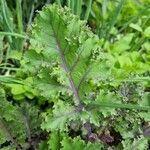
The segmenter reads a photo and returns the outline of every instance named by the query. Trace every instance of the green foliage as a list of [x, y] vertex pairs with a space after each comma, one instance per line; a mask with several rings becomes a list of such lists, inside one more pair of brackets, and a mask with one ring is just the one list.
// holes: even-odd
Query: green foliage
[[[37, 91], [35, 90], [30, 86], [27, 85], [29, 84], [8, 84], [8, 88], [9, 87], [11, 88], [11, 92], [13, 96], [13, 99], [16, 100], [24, 100], [25, 98], [32, 99], [36, 97], [37, 95]], [[32, 83], [32, 78], [28, 78], [24, 81], [27, 82]]]
[[[141, 83], [135, 83], [136, 80], [144, 75], [149, 73], [149, 63], [143, 61], [140, 54], [133, 49], [132, 45], [135, 35], [132, 31], [125, 34], [118, 34], [118, 37], [110, 42], [98, 38], [98, 36], [92, 33], [88, 27], [86, 26], [84, 21], [80, 21], [79, 18], [71, 14], [67, 8], [61, 8], [55, 5], [45, 7], [38, 14], [33, 25], [30, 35], [31, 38], [29, 51], [25, 54], [24, 58], [21, 62], [22, 66], [22, 70], [27, 76], [33, 80], [31, 85], [37, 92], [41, 96], [47, 100], [50, 106], [42, 115], [44, 119], [41, 126], [43, 130], [50, 132], [50, 139], [48, 139], [49, 149], [60, 149], [69, 150], [72, 146], [75, 149], [101, 149], [105, 144], [107, 149], [110, 143], [116, 142], [119, 139], [115, 139], [115, 133], [118, 133], [124, 142], [130, 141], [130, 147], [136, 138], [135, 132], [137, 133], [144, 134], [140, 131], [142, 124], [142, 120], [147, 120], [147, 116], [143, 117], [145, 112], [146, 114], [150, 108], [145, 97], [145, 85], [147, 81], [141, 80]], [[139, 32], [139, 28], [131, 23], [130, 27]], [[116, 145], [122, 149], [125, 145]], [[149, 33], [149, 29], [145, 29], [147, 33]], [[104, 143], [99, 144], [100, 140]], [[66, 138], [66, 133], [68, 134]]]
[[[5, 95], [3, 90], [1, 88], [1, 104], [0, 109], [1, 113], [0, 122], [1, 129], [0, 133], [1, 137], [3, 137], [0, 142], [1, 145], [7, 141], [11, 141], [16, 147], [19, 147], [19, 144], [17, 143], [23, 143], [26, 137], [25, 130], [23, 126], [23, 122], [22, 122], [20, 113], [18, 112], [17, 107], [15, 107], [9, 102], [5, 99]], [[15, 142], [14, 138], [15, 136], [16, 140]], [[11, 123], [11, 124], [8, 123], [12, 122]], [[3, 104], [2, 102], [3, 100]], [[10, 132], [11, 130], [11, 134]]]
[[112, 34], [112, 30], [117, 29], [119, 29], [118, 33], [122, 32], [123, 31], [129, 31], [128, 29], [128, 25], [130, 25], [132, 23], [140, 21], [142, 18], [143, 20], [143, 16], [148, 17], [150, 17], [146, 14], [149, 14], [150, 8], [150, 1], [148, 0], [149, 1], [140, 0], [142, 1], [132, 0], [121, 0], [117, 1], [107, 0], [95, 0], [92, 5], [92, 10], [91, 15], [89, 21], [94, 31], [96, 30], [100, 38], [104, 38], [108, 40], [110, 40], [110, 34]]
[[72, 138], [71, 138], [66, 134], [65, 133], [61, 134], [57, 132], [53, 133], [52, 133], [48, 143], [49, 143], [49, 149], [54, 150], [59, 150], [57, 149], [65, 150], [69, 150], [73, 148], [74, 149], [84, 150], [91, 149], [95, 150], [97, 149], [101, 149], [103, 147], [102, 144], [102, 142], [101, 144], [99, 140], [99, 143], [90, 143], [92, 142], [85, 143], [85, 141], [83, 141], [80, 137]]
[[[123, 149], [127, 150], [132, 149], [146, 150], [149, 146], [150, 110], [150, 83], [150, 43], [149, 45], [150, 37], [150, 0], [119, 0], [115, 1], [107, 0], [55, 0], [57, 1], [44, 0], [40, 1], [0, 0], [0, 64], [0, 101], [0, 149], [9, 150], [21, 149], [58, 150], [82, 149], [84, 150]], [[39, 11], [31, 28], [31, 23], [36, 9], [40, 10], [44, 3], [56, 3], [59, 5], [55, 5], [45, 6], [42, 11]], [[29, 36], [24, 35], [27, 30], [29, 30]], [[21, 53], [28, 49], [24, 56]], [[86, 20], [81, 22], [80, 18]], [[92, 30], [86, 25], [88, 23]], [[69, 8], [64, 7], [66, 4]]]
[[49, 147], [49, 149], [53, 150], [57, 150], [61, 148], [61, 143], [60, 142], [62, 139], [61, 134], [60, 136], [60, 132], [59, 134], [56, 130], [56, 132], [53, 132], [50, 137], [48, 141]]
[[[32, 107], [27, 103], [22, 103], [21, 106], [13, 105], [12, 102], [7, 101], [5, 94], [5, 92], [1, 87], [0, 90], [0, 101], [1, 99], [0, 108], [0, 115], [1, 113], [0, 120], [0, 148], [3, 149], [26, 149], [31, 146], [32, 146], [32, 141], [35, 135], [36, 136], [41, 133], [40, 126], [41, 119], [39, 116], [39, 112], [36, 107]], [[35, 147], [36, 145], [38, 143], [35, 143]]]
[[63, 136], [63, 140], [61, 142], [62, 147], [61, 150], [70, 150], [71, 148], [81, 150], [94, 149], [92, 150], [101, 149], [103, 146], [99, 143], [100, 144], [96, 143], [97, 144], [90, 143], [86, 143], [78, 137], [77, 137], [73, 139], [70, 138], [66, 136]]

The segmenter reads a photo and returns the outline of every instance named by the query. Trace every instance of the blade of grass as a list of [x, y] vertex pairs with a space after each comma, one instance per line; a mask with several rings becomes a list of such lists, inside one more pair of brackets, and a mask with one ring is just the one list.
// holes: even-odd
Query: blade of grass
[[22, 13], [22, 8], [21, 4], [22, 0], [16, 0], [16, 10], [18, 25], [18, 33], [22, 34], [23, 32], [23, 26]]
[[[115, 83], [120, 82], [149, 82], [150, 81], [150, 77], [148, 76], [146, 77], [139, 77], [126, 79], [118, 80], [120, 79], [113, 79], [109, 81], [111, 82], [117, 82]], [[106, 80], [102, 80], [100, 81], [104, 81]]]
[[[22, 5], [21, 7], [22, 0], [16, 0], [16, 11], [17, 17], [18, 29], [18, 33], [22, 34], [23, 32], [23, 25], [22, 12]], [[23, 48], [24, 43], [23, 45], [24, 42], [23, 39], [18, 39], [18, 47], [21, 51]]]
[[119, 32], [123, 32], [121, 31], [125, 30], [126, 27], [128, 27], [128, 25], [136, 20], [144, 14], [149, 14], [150, 12], [150, 6], [147, 6], [143, 8], [144, 9], [139, 10], [137, 14], [134, 16], [130, 18], [132, 19], [130, 19], [125, 23], [123, 25], [121, 28], [120, 30], [119, 28]]
[[22, 81], [18, 79], [16, 79], [12, 77], [4, 76], [0, 75], [0, 83], [4, 83], [11, 84], [15, 83], [18, 84], [23, 84], [23, 81]]
[[102, 5], [102, 13], [104, 19], [106, 17], [107, 7], [107, 0], [103, 0]]
[[12, 66], [13, 68], [14, 65], [10, 63], [2, 63], [1, 65], [0, 63], [0, 67], [7, 65]]
[[34, 13], [34, 11], [35, 7], [33, 3], [32, 5], [30, 15], [27, 26], [27, 30], [31, 25], [32, 20]]
[[24, 35], [16, 33], [10, 32], [0, 32], [0, 35], [5, 35], [12, 36], [17, 38], [28, 39], [28, 37]]
[[84, 18], [86, 20], [88, 20], [91, 10], [92, 2], [92, 0], [88, 0], [87, 5], [87, 7]]
[[21, 70], [18, 68], [6, 67], [1, 67], [0, 65], [0, 69], [4, 69], [16, 71], [17, 70]]
[[[2, 30], [9, 31], [9, 32], [13, 32], [13, 26], [12, 28], [11, 24], [8, 19], [8, 8], [7, 4], [5, 0], [1, 0], [0, 3], [1, 8], [2, 12], [1, 13], [3, 20], [3, 26]], [[12, 38], [8, 36], [9, 37], [7, 37], [9, 42], [12, 43]]]
[[112, 15], [108, 18], [111, 18], [109, 22], [108, 23], [107, 27], [105, 28], [105, 32], [104, 36], [105, 40], [109, 38], [109, 33], [116, 23], [117, 21], [117, 19], [120, 14], [123, 7], [123, 5], [125, 1], [126, 0], [120, 0], [119, 4], [117, 6], [113, 12], [111, 13]]
[[[130, 83], [135, 82], [150, 82], [150, 77], [146, 76], [148, 77], [142, 77], [130, 78], [132, 79], [128, 78], [130, 79], [117, 80], [112, 80], [112, 82], [117, 82], [115, 83], [120, 82], [132, 82]], [[110, 80], [110, 82], [111, 82], [111, 81]]]
[[129, 82], [146, 82], [144, 81], [149, 82], [150, 81], [150, 77], [136, 77], [138, 78], [128, 79], [122, 81]]
[[126, 0], [120, 0], [120, 1], [112, 16], [111, 18], [112, 18], [109, 23], [109, 27], [106, 34], [106, 36], [108, 32], [109, 34], [109, 30], [110, 32], [113, 26], [114, 26], [117, 21], [117, 19], [119, 15], [120, 14], [123, 7], [124, 1]]
[[76, 0], [76, 13], [75, 14], [79, 16], [81, 15], [82, 7], [82, 0]]
[[5, 0], [1, 0], [1, 2], [2, 14], [7, 27], [9, 28], [7, 29], [11, 32], [13, 32], [13, 29], [10, 24], [8, 20], [8, 9], [7, 4]]
[[[147, 41], [147, 38], [143, 36], [139, 38], [136, 37], [139, 37], [139, 33], [137, 33], [139, 32], [135, 33], [135, 35], [130, 45], [131, 45], [131, 49], [130, 47], [131, 51], [138, 51], [141, 47], [142, 44]], [[143, 29], [144, 29], [146, 24], [150, 21], [150, 18], [147, 18], [143, 23], [141, 27]], [[134, 42], [137, 41], [136, 43]]]
[[109, 103], [103, 102], [97, 103], [98, 102], [91, 104], [90, 103], [89, 108], [92, 107], [90, 108], [101, 109], [98, 107], [102, 107], [115, 108], [126, 109], [130, 109], [141, 110], [146, 111], [150, 110], [150, 106], [143, 106], [132, 104], [125, 104], [121, 103], [123, 104], [113, 103]]
[[75, 12], [75, 5], [74, 0], [69, 1], [71, 2], [70, 7], [71, 5], [70, 9], [71, 8], [73, 15]]

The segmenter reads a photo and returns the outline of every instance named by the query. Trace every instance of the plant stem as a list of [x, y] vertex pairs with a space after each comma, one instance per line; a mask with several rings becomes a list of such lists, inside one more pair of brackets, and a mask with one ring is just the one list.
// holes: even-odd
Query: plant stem
[[55, 38], [57, 43], [58, 49], [62, 63], [62, 66], [68, 77], [68, 78], [70, 85], [71, 88], [75, 97], [75, 101], [74, 99], [75, 104], [76, 104], [80, 107], [82, 105], [81, 102], [78, 92], [78, 91], [75, 86], [74, 82], [70, 73], [70, 71], [68, 67], [66, 62], [65, 57], [60, 44], [56, 33], [54, 29], [52, 24], [51, 23], [52, 30], [53, 28], [54, 36]]

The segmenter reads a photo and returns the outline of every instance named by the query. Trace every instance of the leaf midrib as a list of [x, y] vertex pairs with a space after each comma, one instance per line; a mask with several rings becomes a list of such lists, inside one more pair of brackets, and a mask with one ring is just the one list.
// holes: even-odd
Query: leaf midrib
[[53, 27], [52, 23], [50, 23], [53, 31], [54, 33], [54, 38], [55, 38], [58, 49], [58, 53], [59, 52], [62, 63], [62, 66], [67, 75], [69, 82], [71, 88], [75, 97], [74, 103], [78, 105], [81, 105], [81, 102], [78, 91], [75, 86], [73, 79], [70, 73], [70, 71], [67, 65], [64, 54], [62, 51], [61, 45], [58, 38], [56, 33]]

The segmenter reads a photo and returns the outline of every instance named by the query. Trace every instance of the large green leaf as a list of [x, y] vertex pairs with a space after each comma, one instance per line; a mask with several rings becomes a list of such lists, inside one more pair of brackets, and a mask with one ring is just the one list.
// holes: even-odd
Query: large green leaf
[[[59, 9], [56, 5], [49, 7], [45, 7], [43, 11], [39, 12], [32, 30], [31, 50], [27, 53], [26, 58], [26, 64], [31, 67], [26, 67], [27, 70], [38, 75], [35, 79], [39, 83], [38, 87], [45, 96], [55, 95], [57, 93], [51, 93], [55, 90], [61, 91], [65, 88], [70, 91], [73, 95], [73, 99], [76, 104], [82, 103], [80, 92], [81, 85], [86, 84], [86, 80], [91, 71], [93, 67], [95, 69], [94, 64], [99, 62], [91, 59], [94, 57], [94, 50], [100, 50], [100, 46], [98, 45], [98, 41], [99, 41], [98, 37], [91, 32], [88, 27], [85, 26], [85, 22], [79, 20], [79, 18], [71, 15], [67, 9]], [[45, 85], [49, 91], [49, 95], [45, 94]], [[98, 76], [97, 72], [93, 72], [95, 73], [94, 77]], [[41, 86], [43, 82], [43, 87]]]
[[[30, 37], [31, 37], [31, 42], [30, 50], [26, 54], [22, 62], [22, 68], [27, 75], [33, 77], [33, 86], [39, 91], [39, 95], [47, 99], [49, 103], [53, 102], [53, 106], [47, 112], [43, 114], [45, 120], [42, 124], [42, 128], [48, 131], [54, 131], [58, 130], [63, 131], [67, 131], [72, 121], [79, 123], [79, 125], [89, 122], [98, 127], [103, 119], [112, 116], [110, 115], [116, 116], [118, 108], [124, 109], [137, 110], [149, 110], [150, 106], [143, 106], [127, 103], [124, 104], [119, 94], [117, 94], [106, 88], [106, 92], [102, 93], [103, 83], [100, 81], [107, 82], [112, 78], [111, 71], [112, 65], [107, 54], [101, 49], [99, 38], [91, 32], [89, 28], [86, 26], [84, 21], [79, 20], [79, 18], [71, 14], [67, 8], [61, 8], [55, 5], [51, 5], [43, 8], [38, 14], [33, 25]], [[133, 37], [132, 33], [125, 36], [114, 44], [113, 50], [116, 54], [118, 52], [120, 53], [130, 48], [130, 43]], [[94, 80], [94, 87], [90, 82]]]

